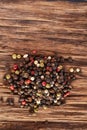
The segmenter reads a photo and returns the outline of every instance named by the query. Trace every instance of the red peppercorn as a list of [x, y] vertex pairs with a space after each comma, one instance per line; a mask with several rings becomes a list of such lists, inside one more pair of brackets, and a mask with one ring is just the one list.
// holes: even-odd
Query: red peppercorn
[[34, 50], [32, 52], [33, 54], [37, 54], [35, 53], [38, 51]]
[[64, 97], [68, 97], [66, 96], [70, 95], [70, 92], [68, 92], [64, 94]]
[[44, 80], [42, 83], [42, 86], [46, 86], [46, 82]]
[[47, 56], [45, 56], [44, 59], [47, 59]]
[[18, 65], [16, 64], [14, 64], [13, 67], [14, 70], [17, 70], [18, 69]]
[[33, 63], [34, 61], [33, 57], [30, 57], [30, 61], [32, 62], [29, 63]]
[[50, 70], [50, 67], [48, 66], [47, 65], [46, 70]]
[[69, 76], [68, 79], [69, 80], [72, 78]]
[[52, 70], [52, 68], [48, 66], [47, 65], [46, 70], [47, 70], [51, 72]]
[[25, 82], [22, 80], [20, 81], [19, 82], [20, 86], [21, 85]]
[[30, 61], [34, 60], [33, 57], [30, 57]]
[[58, 68], [55, 70], [58, 72], [61, 70]]
[[22, 103], [22, 105], [26, 105], [26, 101], [22, 101], [21, 105]]
[[49, 69], [50, 73], [52, 70], [51, 66]]
[[68, 82], [66, 81], [62, 84], [64, 85]]
[[29, 80], [25, 80], [25, 84], [30, 84], [31, 82], [31, 80], [27, 79]]
[[14, 86], [12, 85], [11, 84], [10, 88], [13, 92], [14, 89]]
[[36, 73], [33, 71], [31, 71], [31, 74], [34, 75]]

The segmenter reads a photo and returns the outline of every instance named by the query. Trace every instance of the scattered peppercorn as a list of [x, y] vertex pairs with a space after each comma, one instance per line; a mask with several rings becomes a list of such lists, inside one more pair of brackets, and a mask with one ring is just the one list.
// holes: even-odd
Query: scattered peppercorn
[[8, 97], [6, 101], [7, 105], [13, 106], [14, 104], [14, 98], [10, 97], [9, 98]]
[[80, 68], [76, 68], [76, 72], [79, 73], [81, 71]]
[[[13, 54], [12, 57], [14, 60], [17, 59], [16, 61], [18, 60], [18, 63], [15, 63], [9, 73], [5, 74], [4, 78], [4, 82], [5, 80], [9, 86], [10, 87], [8, 87], [13, 94], [15, 94], [19, 95], [19, 101], [20, 107], [29, 107], [29, 110], [32, 114], [32, 112], [36, 112], [38, 108], [42, 106], [45, 110], [47, 107], [47, 106], [56, 105], [60, 105], [64, 103], [65, 99], [69, 94], [70, 96], [70, 91], [72, 87], [71, 85], [70, 85], [73, 80], [75, 80], [75, 74], [80, 72], [81, 71], [80, 68], [78, 68], [74, 69], [73, 67], [68, 70], [70, 71], [67, 71], [64, 65], [63, 66], [64, 61], [68, 61], [68, 57], [67, 60], [65, 59], [61, 56], [60, 57], [54, 56], [44, 56], [40, 54], [38, 55], [34, 55], [36, 54], [36, 50], [34, 50], [33, 49], [32, 54], [23, 54], [25, 55], [17, 54]], [[13, 105], [14, 104], [14, 100], [12, 98], [8, 98], [7, 101], [7, 102], [9, 105]], [[71, 58], [69, 58], [70, 60], [71, 62]], [[21, 57], [21, 60], [18, 59], [20, 59]], [[77, 73], [74, 73], [75, 72]]]
[[72, 74], [74, 72], [74, 68], [70, 68], [69, 72], [70, 71]]
[[4, 101], [2, 95], [0, 98], [0, 103], [3, 103]]

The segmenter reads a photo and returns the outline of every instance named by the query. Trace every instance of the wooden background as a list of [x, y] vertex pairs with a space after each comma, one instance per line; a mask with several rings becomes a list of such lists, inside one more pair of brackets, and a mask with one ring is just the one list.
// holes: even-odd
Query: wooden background
[[[66, 1], [60, 0], [5, 0], [0, 0], [0, 96], [4, 96], [4, 103], [0, 103], [0, 130], [15, 130], [19, 129], [24, 130], [87, 130], [87, 4], [86, 0], [83, 2], [79, 2], [83, 0], [80, 0], [71, 0]], [[72, 90], [71, 94], [67, 99], [66, 103], [62, 106], [49, 108], [46, 110], [40, 109], [37, 113], [32, 115], [28, 113], [28, 109], [21, 109], [17, 107], [17, 97], [13, 96], [15, 99], [15, 106], [11, 107], [5, 104], [6, 98], [11, 96], [8, 89], [4, 86], [2, 81], [5, 71], [7, 71], [8, 67], [12, 62], [10, 55], [14, 52], [18, 52], [25, 53], [32, 49], [36, 49], [43, 53], [49, 53], [53, 54], [55, 52], [59, 55], [66, 57], [70, 56], [74, 59], [73, 66], [78, 66], [82, 68], [82, 72], [78, 78], [73, 84], [74, 88]]]

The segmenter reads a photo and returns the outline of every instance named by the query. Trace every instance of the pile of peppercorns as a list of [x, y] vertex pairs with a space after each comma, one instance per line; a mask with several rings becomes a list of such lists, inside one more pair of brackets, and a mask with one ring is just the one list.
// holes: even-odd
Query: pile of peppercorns
[[48, 107], [46, 106], [60, 105], [64, 103], [65, 99], [70, 93], [71, 87], [72, 89], [71, 83], [75, 78], [75, 72], [80, 72], [80, 69], [78, 68], [77, 67], [74, 71], [74, 68], [70, 68], [69, 71], [66, 70], [63, 64], [64, 63], [66, 59], [62, 58], [64, 57], [52, 56], [45, 56], [41, 54], [36, 54], [36, 51], [33, 51], [33, 54], [26, 54], [22, 55], [18, 54], [13, 54], [12, 57], [15, 61], [15, 65], [14, 63], [12, 68], [11, 66], [10, 72], [6, 73], [4, 77], [4, 82], [7, 83], [8, 87], [11, 91], [13, 94], [17, 94], [19, 97], [19, 101], [20, 107], [29, 107], [29, 111], [32, 112], [36, 112], [38, 108], [42, 106], [44, 108]]

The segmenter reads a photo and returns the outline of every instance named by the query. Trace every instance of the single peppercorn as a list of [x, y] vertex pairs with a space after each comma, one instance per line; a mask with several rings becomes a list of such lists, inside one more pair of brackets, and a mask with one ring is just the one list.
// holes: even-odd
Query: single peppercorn
[[10, 74], [6, 74], [5, 77], [8, 81], [11, 77], [11, 75]]
[[46, 86], [46, 82], [44, 80], [42, 83], [42, 86]]
[[19, 54], [17, 54], [17, 57], [19, 60], [22, 56]]
[[72, 74], [74, 72], [74, 68], [70, 68], [69, 72], [70, 71]]
[[7, 106], [8, 105], [13, 106], [14, 104], [14, 98], [10, 98], [10, 97], [6, 99]]
[[80, 68], [76, 68], [76, 72], [79, 73], [81, 71]]
[[24, 53], [23, 58], [27, 58], [28, 56], [28, 54], [25, 54]]
[[16, 60], [17, 58], [17, 54], [13, 53], [15, 54], [12, 54], [12, 59]]
[[19, 73], [20, 73], [18, 69], [17, 71], [16, 69], [15, 74], [19, 75]]
[[46, 86], [46, 88], [51, 88], [51, 85], [47, 83]]

